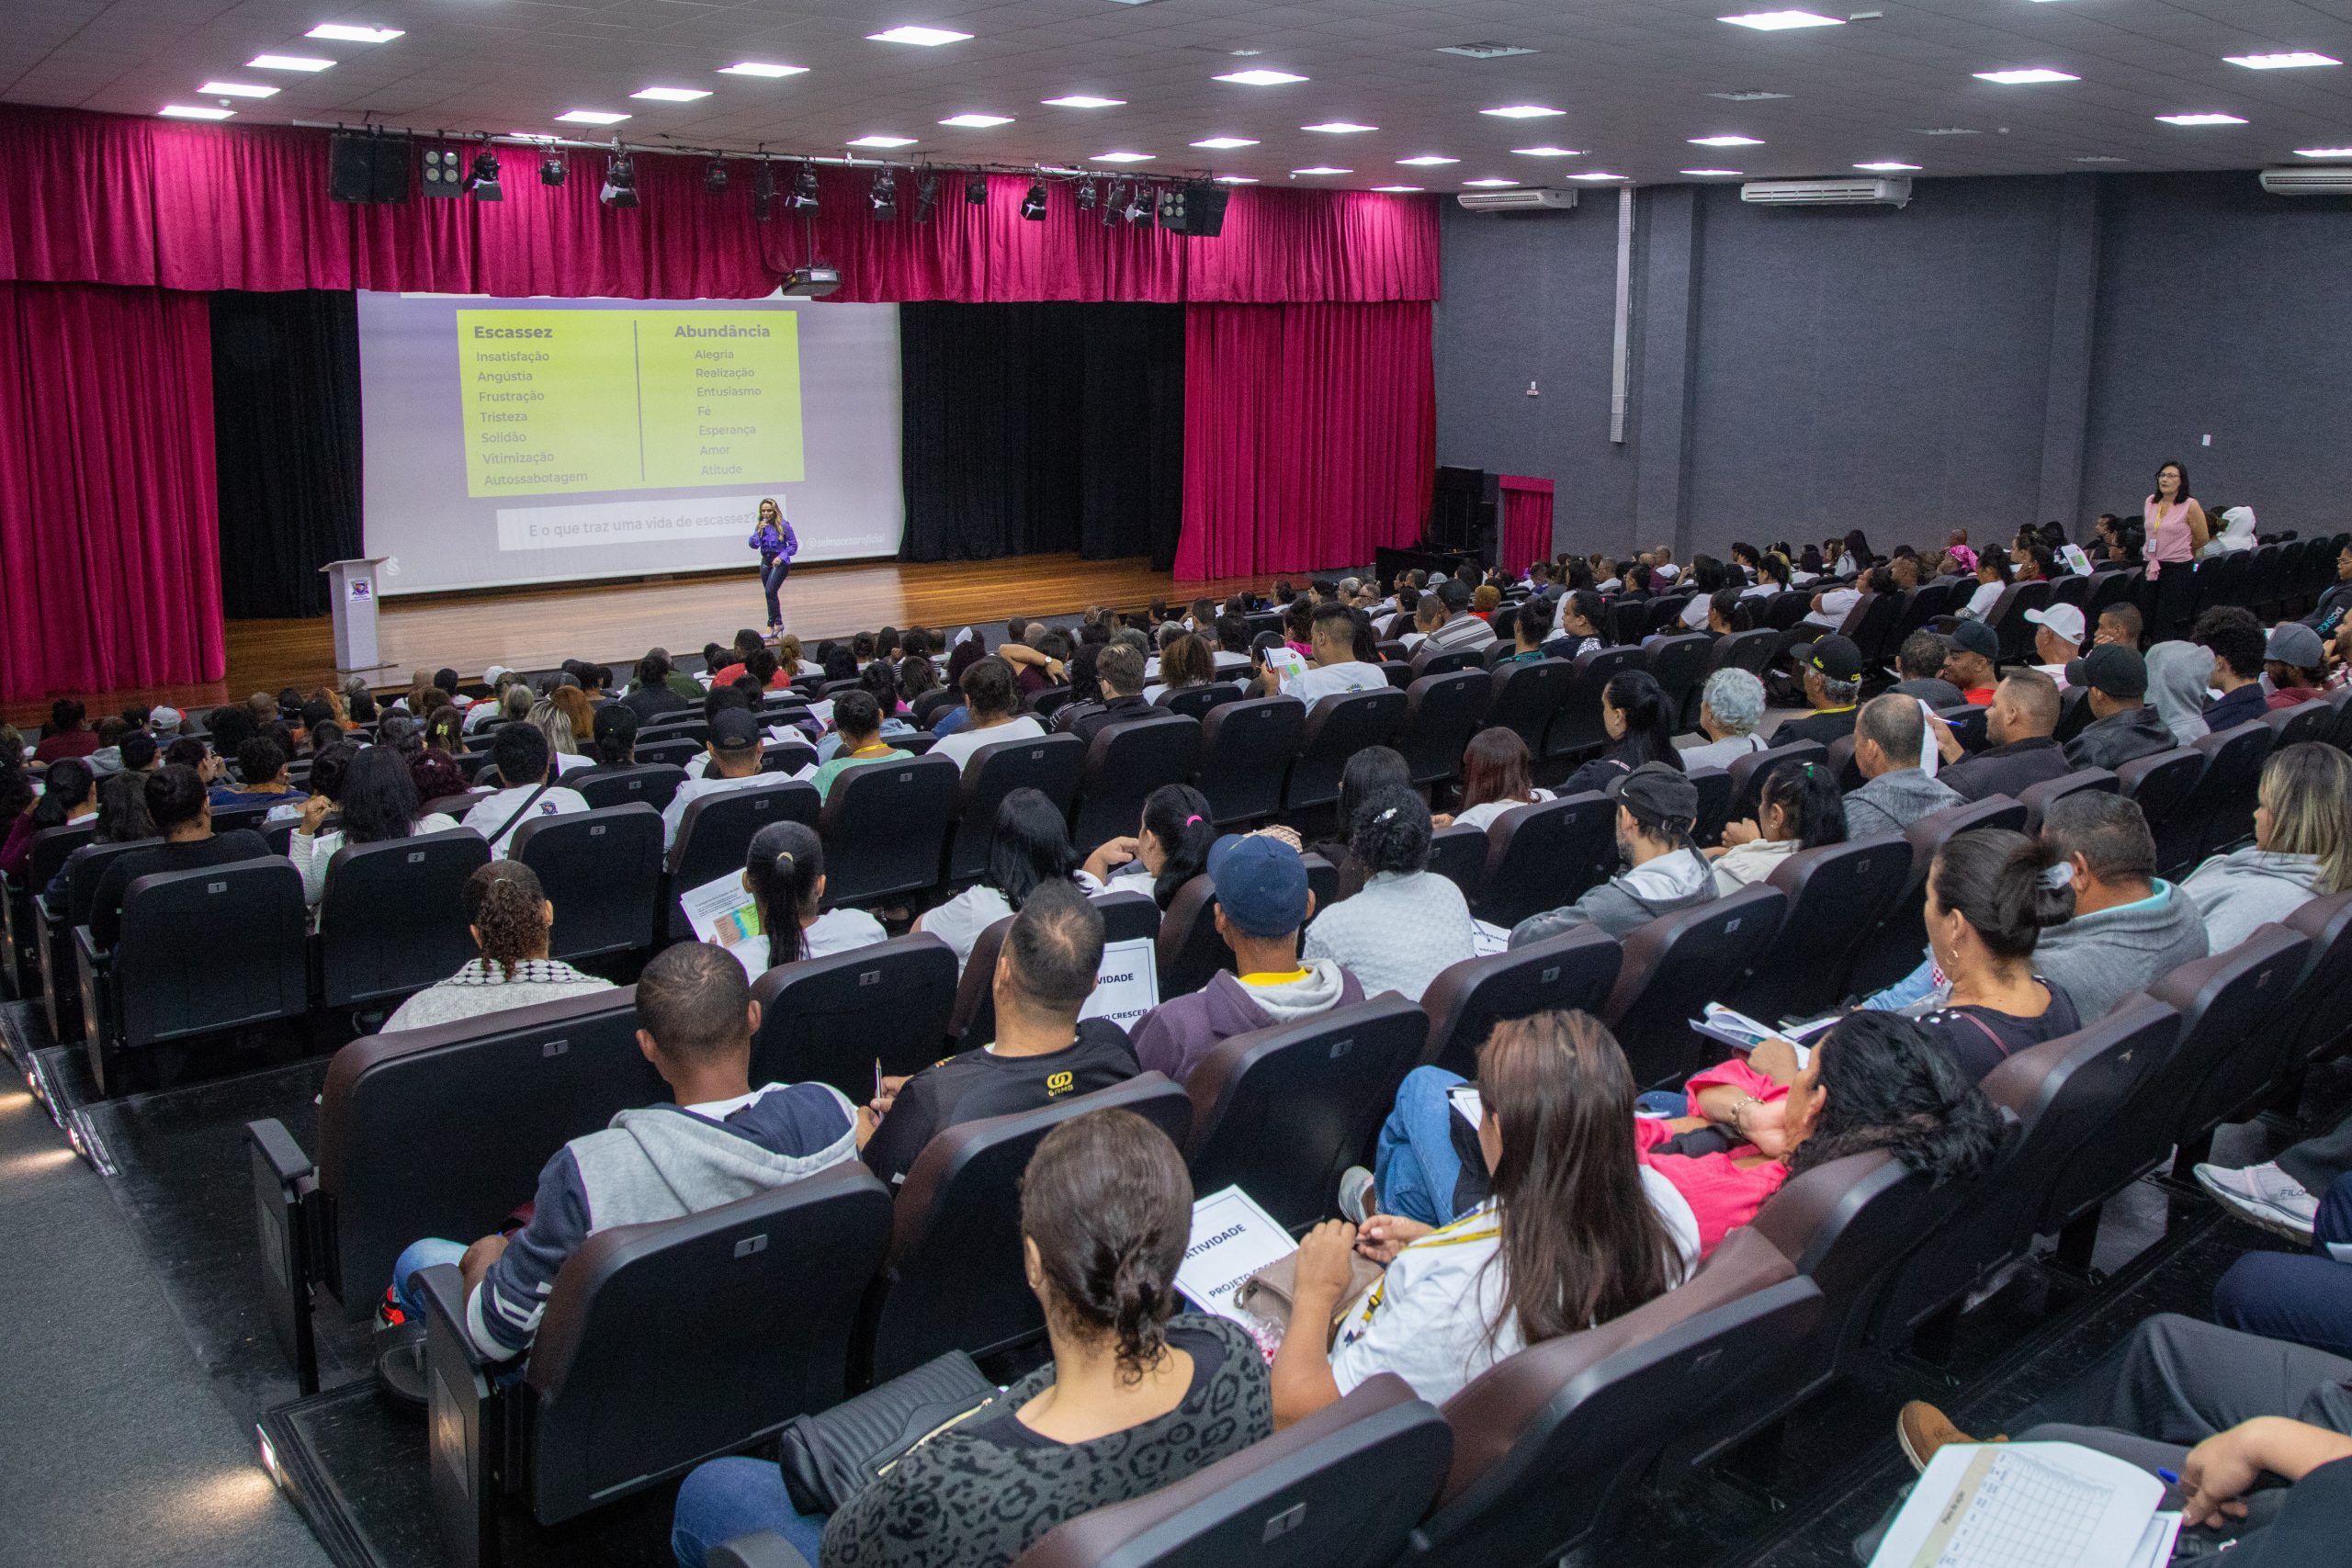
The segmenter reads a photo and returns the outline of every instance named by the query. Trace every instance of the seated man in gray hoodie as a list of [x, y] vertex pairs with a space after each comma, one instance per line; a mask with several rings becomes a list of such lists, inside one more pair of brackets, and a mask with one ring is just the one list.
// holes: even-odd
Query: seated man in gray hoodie
[[410, 1280], [425, 1266], [457, 1262], [464, 1281], [467, 1334], [479, 1352], [496, 1361], [522, 1356], [532, 1342], [561, 1264], [594, 1233], [613, 1226], [673, 1219], [784, 1186], [855, 1157], [876, 1125], [872, 1115], [824, 1083], [750, 1085], [751, 1043], [762, 1015], [741, 964], [721, 947], [686, 942], [666, 949], [645, 967], [636, 990], [639, 1047], [673, 1091], [674, 1102], [620, 1111], [607, 1128], [571, 1141], [544, 1165], [528, 1222], [514, 1233], [485, 1236], [467, 1247], [443, 1239], [414, 1243], [399, 1258], [379, 1320], [403, 1328], [379, 1358], [379, 1372], [395, 1395], [424, 1403], [422, 1311]]
[[2204, 918], [2194, 898], [2155, 875], [2156, 848], [2140, 805], [2119, 795], [2086, 790], [2052, 802], [2045, 813], [2041, 836], [2071, 871], [2075, 898], [2074, 918], [2043, 932], [2032, 954], [2038, 973], [2065, 991], [2086, 1026], [2107, 1014], [2120, 1000], [2181, 965], [2208, 955]]
[[1710, 864], [1690, 838], [1698, 810], [1698, 790], [1681, 773], [1665, 763], [1649, 762], [1610, 781], [1602, 793], [1617, 802], [1616, 841], [1627, 869], [1566, 906], [1523, 919], [1510, 931], [1510, 945], [1514, 948], [1565, 933], [1582, 924], [1595, 925], [1621, 940], [1654, 919], [1713, 900], [1719, 895]]
[[1363, 1000], [1362, 985], [1335, 961], [1321, 959], [1300, 964], [1299, 934], [1316, 908], [1303, 859], [1289, 844], [1270, 836], [1227, 836], [1212, 845], [1206, 865], [1216, 894], [1214, 926], [1236, 956], [1234, 970], [1219, 970], [1204, 988], [1165, 1000], [1137, 1021], [1131, 1039], [1142, 1071], [1158, 1071], [1181, 1083], [1227, 1037], [1299, 1021]]
[[1927, 738], [1925, 715], [1917, 699], [1888, 694], [1864, 704], [1857, 716], [1854, 760], [1866, 783], [1844, 797], [1848, 840], [1881, 833], [1899, 833], [1922, 817], [1964, 803], [1962, 795], [1921, 770]]

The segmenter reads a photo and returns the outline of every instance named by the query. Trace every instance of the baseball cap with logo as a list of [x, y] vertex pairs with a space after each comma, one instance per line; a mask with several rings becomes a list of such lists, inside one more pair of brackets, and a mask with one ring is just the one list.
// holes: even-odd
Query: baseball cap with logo
[[1687, 829], [1695, 819], [1699, 807], [1698, 788], [1679, 771], [1662, 762], [1648, 762], [1609, 782], [1602, 793], [1625, 807], [1641, 822], [1647, 827]]
[[2025, 611], [2024, 617], [2027, 621], [2046, 627], [2063, 639], [2079, 646], [2085, 639], [2086, 623], [2082, 610], [2072, 604], [2054, 604], [2044, 609]]
[[1206, 866], [1220, 908], [1230, 924], [1250, 936], [1272, 938], [1289, 935], [1306, 922], [1308, 907], [1308, 877], [1300, 854], [1277, 838], [1256, 834], [1223, 836], [1211, 847]]
[[1850, 683], [1860, 679], [1864, 664], [1857, 643], [1840, 635], [1832, 635], [1816, 640], [1800, 658], [1805, 666], [1822, 674], [1826, 680], [1844, 683]]

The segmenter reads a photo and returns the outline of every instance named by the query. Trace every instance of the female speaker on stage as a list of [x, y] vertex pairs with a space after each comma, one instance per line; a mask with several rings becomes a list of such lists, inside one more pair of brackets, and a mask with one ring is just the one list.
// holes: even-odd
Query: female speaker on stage
[[775, 634], [784, 624], [778, 596], [799, 545], [791, 524], [784, 518], [776, 501], [765, 498], [759, 502], [757, 525], [748, 544], [761, 554], [760, 572], [766, 601], [768, 631]]

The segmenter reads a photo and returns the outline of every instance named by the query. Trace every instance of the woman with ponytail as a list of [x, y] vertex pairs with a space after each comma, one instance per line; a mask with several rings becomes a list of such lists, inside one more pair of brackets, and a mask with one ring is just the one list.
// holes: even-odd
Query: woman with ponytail
[[1136, 835], [1108, 840], [1089, 857], [1082, 870], [1110, 891], [1134, 886], [1134, 879], [1149, 876], [1151, 896], [1163, 913], [1183, 884], [1205, 871], [1209, 848], [1216, 837], [1206, 798], [1191, 786], [1172, 784], [1160, 786], [1146, 798]]
[[382, 1025], [383, 1032], [426, 1027], [511, 1009], [612, 989], [611, 981], [582, 973], [548, 955], [554, 912], [535, 874], [521, 862], [501, 859], [477, 869], [466, 881], [461, 895], [463, 916], [481, 953], [451, 976], [408, 998]]
[[1130, 1111], [1103, 1109], [1063, 1123], [1041, 1141], [1020, 1184], [1020, 1221], [1027, 1281], [1042, 1305], [1053, 1359], [963, 1418], [937, 1429], [828, 1517], [798, 1512], [774, 1461], [735, 1457], [708, 1462], [692, 1473], [679, 1493], [671, 1543], [681, 1568], [702, 1568], [712, 1546], [752, 1530], [776, 1530], [817, 1568], [1005, 1567], [1060, 1521], [1170, 1486], [1271, 1435], [1272, 1409], [1266, 1364], [1248, 1334], [1226, 1318], [1180, 1313], [1174, 1278], [1191, 1235], [1193, 1188], [1181, 1154], [1162, 1132]]
[[790, 821], [768, 824], [753, 835], [749, 846], [741, 884], [752, 898], [759, 930], [727, 947], [754, 981], [771, 966], [831, 954], [886, 941], [888, 935], [879, 921], [865, 910], [851, 908], [821, 909], [827, 882], [822, 842], [813, 828]]
[[1577, 768], [1561, 787], [1562, 795], [1603, 789], [1611, 782], [1646, 763], [1660, 763], [1680, 773], [1685, 769], [1672, 738], [1677, 721], [1672, 705], [1657, 678], [1645, 671], [1627, 670], [1611, 677], [1602, 690], [1601, 715], [1610, 743], [1601, 755]]

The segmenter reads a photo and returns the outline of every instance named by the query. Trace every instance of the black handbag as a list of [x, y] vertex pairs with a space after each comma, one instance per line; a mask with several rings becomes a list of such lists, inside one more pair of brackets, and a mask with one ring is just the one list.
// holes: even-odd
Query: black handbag
[[999, 1393], [968, 1355], [957, 1349], [819, 1414], [797, 1416], [779, 1432], [780, 1464], [794, 1506], [804, 1513], [833, 1513], [928, 1437], [972, 1415]]

